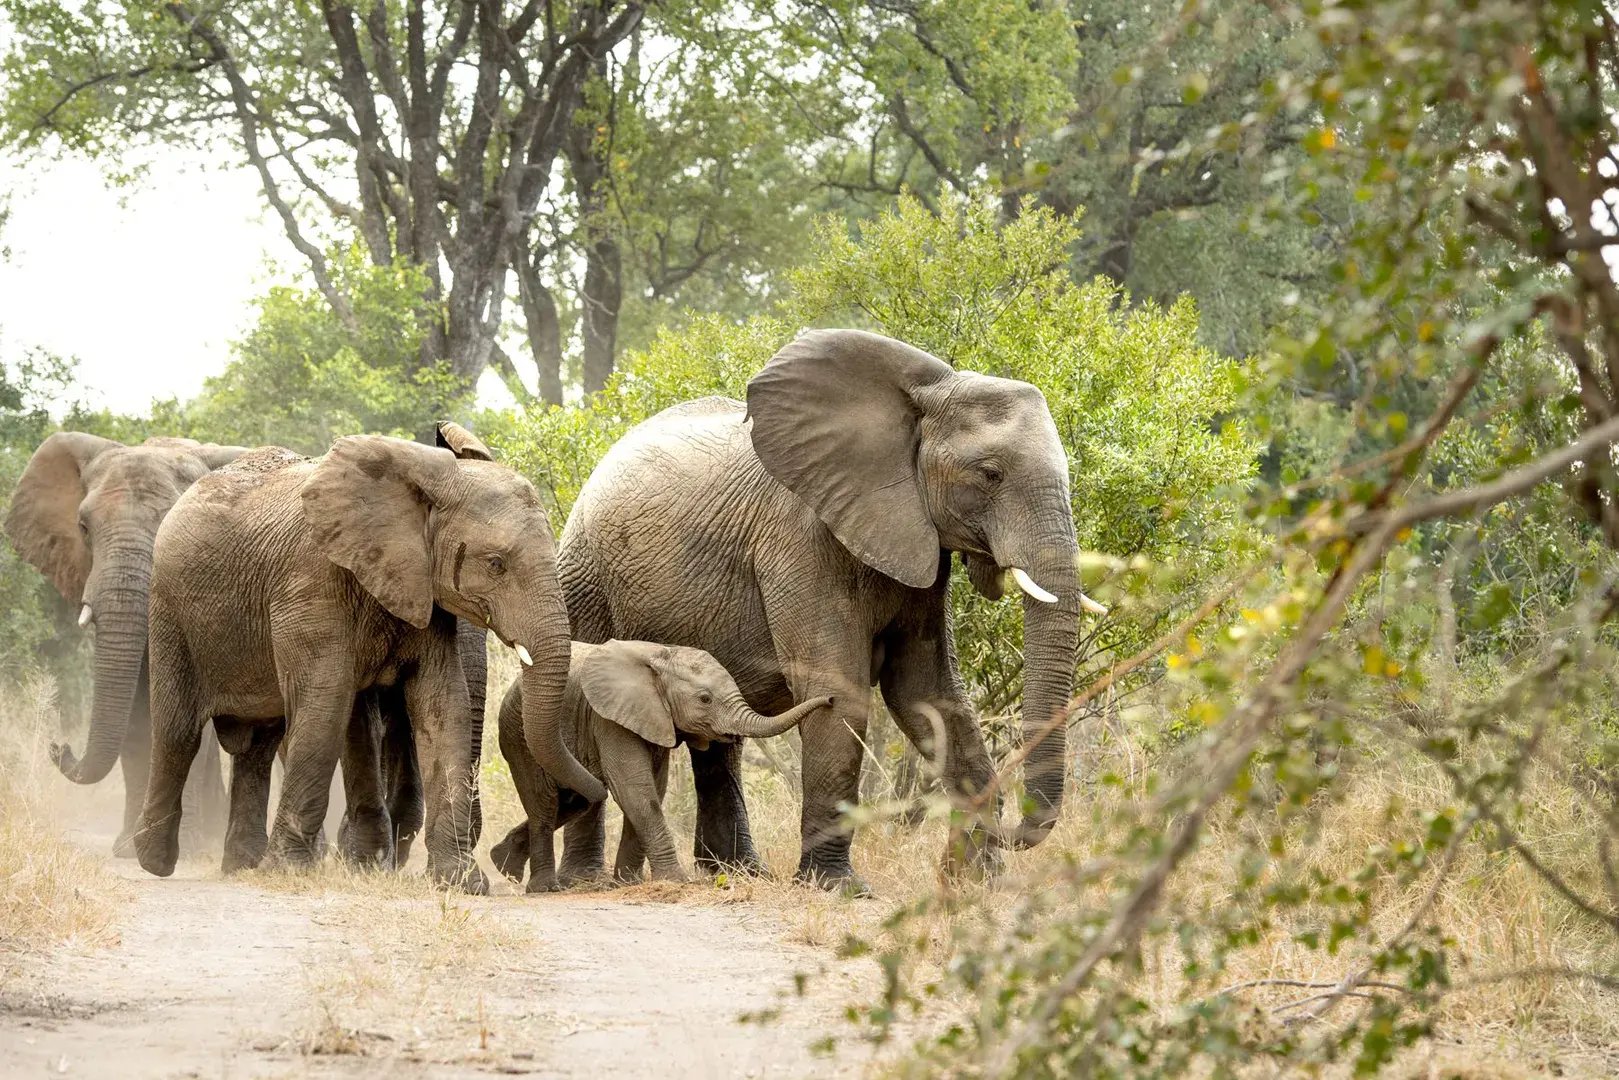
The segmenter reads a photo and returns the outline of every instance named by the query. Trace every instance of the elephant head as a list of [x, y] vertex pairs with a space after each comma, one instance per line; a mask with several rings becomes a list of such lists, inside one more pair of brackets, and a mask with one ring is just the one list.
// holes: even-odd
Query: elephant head
[[81, 605], [79, 626], [95, 625], [94, 697], [88, 747], [82, 760], [63, 744], [53, 744], [50, 754], [64, 775], [78, 783], [91, 784], [104, 778], [118, 759], [131, 715], [147, 644], [147, 611], [154, 541], [159, 524], [179, 497], [197, 478], [239, 456], [245, 448], [202, 444], [190, 439], [155, 438], [135, 447], [81, 432], [59, 432], [48, 437], [34, 453], [19, 480], [4, 527], [18, 554], [48, 577], [65, 599]]
[[594, 802], [605, 798], [606, 790], [574, 757], [561, 740], [561, 723], [570, 659], [569, 623], [557, 576], [555, 546], [543, 506], [533, 486], [515, 471], [495, 463], [484, 444], [457, 425], [443, 424], [438, 432], [442, 448], [381, 436], [349, 436], [338, 440], [305, 481], [300, 498], [317, 548], [333, 562], [351, 572], [361, 588], [396, 617], [417, 628], [427, 627], [434, 605], [492, 631], [522, 659], [523, 730], [533, 755], [558, 781]]
[[750, 708], [729, 672], [706, 651], [637, 641], [613, 640], [586, 648], [574, 674], [588, 703], [600, 715], [657, 746], [674, 747], [677, 731], [702, 750], [712, 741], [731, 742], [743, 738], [769, 737], [787, 732], [815, 710], [832, 705], [832, 697], [813, 698], [771, 718]]
[[1024, 739], [1038, 741], [1026, 758], [1025, 777], [1032, 808], [1018, 828], [1017, 843], [1032, 847], [1048, 834], [1061, 807], [1066, 729], [1060, 719], [1073, 688], [1080, 609], [1103, 610], [1080, 591], [1077, 575], [1077, 544], [1070, 500], [1069, 461], [1041, 391], [1026, 382], [957, 371], [930, 354], [881, 335], [849, 330], [809, 330], [780, 351], [747, 386], [752, 445], [767, 471], [811, 508], [837, 539], [862, 562], [910, 587], [930, 588], [948, 571], [947, 551], [962, 553], [975, 588], [998, 599], [1008, 573], [1024, 592]]

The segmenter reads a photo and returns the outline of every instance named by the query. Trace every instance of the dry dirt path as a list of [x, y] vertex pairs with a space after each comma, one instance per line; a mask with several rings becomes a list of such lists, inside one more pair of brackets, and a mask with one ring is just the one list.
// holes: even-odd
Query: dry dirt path
[[[116, 946], [28, 960], [0, 985], [0, 1075], [109, 1077], [462, 1076], [466, 1075], [735, 1077], [859, 1076], [871, 1064], [867, 1050], [846, 1040], [832, 1058], [811, 1051], [815, 1039], [848, 1031], [838, 1017], [844, 1005], [876, 981], [873, 965], [835, 960], [823, 949], [786, 943], [781, 920], [757, 904], [709, 902], [703, 892], [672, 895], [656, 887], [534, 898], [513, 895], [447, 900], [396, 884], [365, 888], [221, 879], [205, 866], [186, 864], [168, 881], [147, 877], [132, 862], [108, 861], [127, 889]], [[738, 1014], [781, 1006], [781, 1017], [770, 1024], [737, 1023]], [[793, 995], [796, 975], [814, 975], [804, 998]]]

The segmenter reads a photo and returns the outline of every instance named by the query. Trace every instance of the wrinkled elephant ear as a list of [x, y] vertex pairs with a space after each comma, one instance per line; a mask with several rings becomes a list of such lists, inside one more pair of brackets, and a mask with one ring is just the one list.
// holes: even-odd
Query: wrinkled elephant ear
[[192, 453], [210, 470], [218, 469], [233, 462], [242, 455], [249, 452], [250, 448], [246, 447], [208, 443], [199, 445]]
[[392, 614], [418, 628], [427, 627], [433, 606], [432, 566], [427, 537], [427, 517], [435, 496], [455, 469], [455, 457], [443, 449], [383, 436], [348, 436], [339, 439], [302, 485], [303, 511], [318, 549], [336, 564], [352, 572], [360, 585]]
[[648, 742], [663, 747], [672, 747], [677, 743], [674, 718], [663, 696], [654, 665], [667, 650], [652, 643], [611, 640], [594, 648], [580, 660], [576, 674], [580, 688], [591, 708], [603, 717], [629, 730]]
[[996, 565], [991, 557], [963, 553], [961, 557], [971, 583], [976, 591], [990, 600], [999, 600], [1005, 595], [1005, 568]]
[[80, 432], [58, 432], [48, 437], [34, 453], [20, 478], [5, 523], [5, 532], [20, 555], [49, 579], [67, 601], [79, 603], [92, 565], [92, 555], [79, 528], [79, 507], [88, 492], [81, 473], [100, 454], [123, 445], [115, 441]]
[[203, 443], [191, 438], [168, 436], [154, 436], [146, 440], [142, 445], [187, 451], [210, 471], [230, 463], [250, 450], [246, 447]]
[[468, 430], [455, 422], [446, 420], [438, 423], [436, 427], [436, 445], [451, 450], [457, 458], [490, 461], [495, 460], [491, 451], [475, 436]]
[[932, 586], [938, 573], [939, 538], [926, 507], [916, 466], [921, 414], [915, 395], [919, 390], [955, 376], [952, 368], [938, 358], [889, 337], [853, 330], [808, 330], [776, 354], [746, 388], [753, 447], [768, 472], [807, 504], [850, 552], [869, 566], [911, 587]]

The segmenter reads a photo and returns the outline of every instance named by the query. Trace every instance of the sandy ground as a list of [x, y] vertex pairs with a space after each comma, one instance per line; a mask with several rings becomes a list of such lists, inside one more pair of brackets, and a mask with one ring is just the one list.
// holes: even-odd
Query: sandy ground
[[[878, 977], [870, 962], [836, 960], [826, 950], [788, 943], [780, 919], [759, 904], [727, 902], [709, 886], [670, 891], [649, 886], [603, 893], [446, 899], [407, 889], [287, 891], [288, 885], [225, 878], [203, 863], [185, 863], [171, 880], [149, 878], [133, 862], [107, 860], [110, 871], [128, 883], [116, 946], [23, 958], [0, 983], [0, 1076], [222, 1077], [535, 1075], [540, 1076], [798, 1077], [859, 1075], [870, 1070], [870, 1049], [851, 1039], [840, 1014], [847, 1003], [868, 996]], [[773, 1023], [738, 1022], [740, 1014], [780, 1008]], [[810, 1046], [829, 1034], [842, 1037], [831, 1056]], [[108, 851], [107, 838], [75, 836], [89, 851]], [[810, 975], [804, 997], [794, 991], [800, 975]]]

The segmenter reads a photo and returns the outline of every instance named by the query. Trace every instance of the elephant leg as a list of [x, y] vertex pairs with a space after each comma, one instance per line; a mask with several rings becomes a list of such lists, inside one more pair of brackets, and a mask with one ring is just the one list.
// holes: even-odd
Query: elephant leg
[[[397, 689], [391, 688], [380, 697], [384, 722], [384, 734], [381, 748], [384, 791], [392, 824], [396, 867], [401, 868], [408, 862], [413, 841], [423, 830], [425, 818], [423, 784], [414, 737], [402, 694]], [[474, 799], [473, 828], [475, 837], [481, 824], [480, 800]]]
[[558, 878], [564, 888], [580, 883], [599, 881], [605, 877], [605, 824], [604, 803], [596, 803], [576, 815], [564, 828], [564, 850], [562, 864], [558, 871]]
[[356, 865], [394, 867], [395, 857], [393, 829], [384, 791], [382, 755], [383, 722], [374, 691], [356, 694], [347, 728], [341, 759], [345, 811], [338, 833], [338, 850], [341, 857]]
[[225, 715], [213, 719], [221, 747], [233, 756], [229, 788], [230, 804], [228, 829], [225, 837], [222, 870], [226, 874], [259, 866], [268, 848], [267, 825], [271, 769], [283, 737], [285, 726], [283, 721], [249, 723]]
[[269, 843], [270, 864], [297, 867], [312, 865], [321, 858], [323, 825], [329, 801], [332, 777], [341, 757], [355, 696], [349, 681], [348, 657], [339, 651], [317, 663], [293, 672], [283, 672], [283, 697], [287, 707], [287, 729], [282, 790]]
[[[862, 639], [852, 625], [839, 633], [823, 633], [810, 636], [800, 647], [788, 647], [783, 665], [795, 702], [830, 694], [836, 700], [832, 708], [819, 710], [801, 723], [802, 767], [801, 859], [796, 874], [798, 880], [857, 895], [870, 895], [867, 885], [855, 874], [850, 858], [852, 835], [842, 809], [859, 803], [859, 782], [871, 695], [871, 652], [868, 644], [860, 651], [851, 647]], [[826, 641], [848, 642], [851, 646], [843, 656], [825, 654]], [[802, 619], [793, 625], [816, 625]]]
[[615, 881], [626, 884], [639, 882], [642, 878], [643, 866], [646, 860], [645, 851], [638, 834], [631, 820], [626, 816], [623, 821], [620, 839], [615, 858], [613, 877]]
[[[884, 636], [884, 662], [879, 678], [883, 698], [898, 727], [939, 775], [945, 790], [958, 808], [972, 807], [979, 792], [984, 791], [994, 775], [994, 764], [984, 743], [979, 721], [961, 686], [943, 610], [932, 616], [924, 611], [908, 625]], [[993, 803], [977, 808], [973, 818], [960, 833], [954, 833], [946, 856], [948, 868], [976, 874], [993, 873], [999, 855], [991, 837], [996, 808]]]
[[200, 745], [202, 729], [209, 719], [200, 702], [200, 684], [182, 635], [155, 601], [150, 614], [150, 708], [152, 740], [151, 770], [140, 820], [134, 835], [135, 852], [143, 869], [162, 878], [172, 874], [178, 858], [183, 794], [187, 777]]
[[706, 873], [716, 873], [729, 869], [758, 874], [766, 874], [766, 868], [756, 849], [752, 836], [741, 781], [741, 743], [714, 743], [700, 751], [688, 743], [697, 798], [697, 812], [694, 842], [694, 857], [699, 870]]
[[529, 856], [529, 826], [526, 818], [511, 829], [504, 838], [490, 849], [490, 858], [497, 871], [512, 881], [520, 883], [523, 879]]
[[458, 653], [453, 617], [439, 612], [425, 638], [425, 650], [416, 670], [404, 683], [405, 706], [414, 733], [425, 807], [423, 836], [427, 853], [429, 874], [435, 881], [457, 885], [474, 894], [486, 893], [489, 884], [473, 858], [472, 834], [478, 779], [472, 767], [471, 734], [474, 723]]
[[527, 845], [529, 852], [529, 874], [525, 892], [533, 894], [559, 891], [562, 887], [557, 876], [554, 847], [554, 825], [549, 821], [536, 821], [532, 816], [527, 823]]
[[133, 836], [137, 828], [146, 795], [151, 769], [152, 743], [149, 674], [144, 667], [132, 706], [130, 720], [120, 754], [120, 763], [124, 786], [124, 809], [121, 830], [114, 844], [113, 853], [116, 858], [135, 858]]
[[[627, 828], [631, 828], [651, 867], [653, 880], [687, 881], [662, 809], [662, 788], [666, 785], [667, 751], [652, 747], [637, 735], [613, 723], [597, 721], [596, 730], [603, 771], [610, 792], [622, 811]], [[660, 755], [664, 759], [661, 763], [655, 759]], [[661, 770], [663, 783], [658, 782]]]

